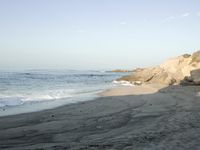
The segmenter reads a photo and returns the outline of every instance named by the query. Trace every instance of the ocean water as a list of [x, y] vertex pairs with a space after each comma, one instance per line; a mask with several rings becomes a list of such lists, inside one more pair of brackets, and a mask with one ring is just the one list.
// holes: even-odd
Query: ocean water
[[32, 105], [37, 108], [39, 106], [34, 104], [42, 104], [47, 106], [51, 103], [51, 106], [58, 106], [70, 103], [74, 103], [91, 99], [95, 97], [97, 93], [110, 87], [114, 86], [113, 81], [118, 78], [127, 73], [117, 73], [101, 71], [86, 71], [64, 70], [27, 70], [25, 71], [0, 71], [0, 108], [4, 110], [8, 108], [20, 107], [24, 105]]

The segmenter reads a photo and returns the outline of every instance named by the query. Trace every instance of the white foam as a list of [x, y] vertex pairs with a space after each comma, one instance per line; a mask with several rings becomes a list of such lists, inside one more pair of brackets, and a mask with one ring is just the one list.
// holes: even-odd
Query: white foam
[[135, 85], [128, 81], [123, 81], [125, 80], [118, 81], [114, 80], [113, 83], [115, 84], [119, 84], [125, 86], [135, 86]]
[[20, 100], [23, 98], [19, 97], [2, 97], [4, 98], [0, 98], [0, 107], [9, 106], [15, 106], [23, 104], [23, 101]]
[[39, 92], [35, 92], [30, 94], [31, 93], [26, 93], [14, 95], [14, 94], [9, 96], [5, 95], [0, 95], [0, 107], [11, 106], [16, 106], [21, 105], [25, 103], [30, 102], [28, 103], [35, 102], [45, 101], [56, 100], [66, 98], [73, 97], [73, 94], [75, 91], [71, 89], [64, 90], [60, 89], [62, 90], [52, 90], [44, 91], [40, 93]]
[[60, 90], [51, 90], [45, 91], [41, 93], [34, 93], [25, 97], [25, 98], [21, 100], [26, 101], [42, 101], [47, 100], [60, 99], [70, 97], [72, 97], [75, 91], [75, 90], [66, 89], [68, 90], [64, 89], [65, 90], [62, 89]]
[[[40, 103], [27, 103], [27, 102], [22, 104], [21, 101], [18, 103], [17, 104], [19, 105], [15, 105], [14, 104], [13, 99], [12, 100], [11, 105], [6, 101], [6, 105], [1, 105], [5, 107], [0, 107], [0, 116], [6, 116], [18, 114], [33, 112], [37, 112], [38, 111], [50, 109], [62, 106], [68, 104], [76, 103], [86, 101], [92, 100], [97, 97], [99, 96], [97, 95], [93, 95], [96, 93], [91, 94], [85, 93], [84, 94], [80, 96], [81, 95], [76, 95], [72, 97], [55, 100], [43, 101], [38, 102]], [[10, 107], [12, 105], [13, 106], [15, 107]]]

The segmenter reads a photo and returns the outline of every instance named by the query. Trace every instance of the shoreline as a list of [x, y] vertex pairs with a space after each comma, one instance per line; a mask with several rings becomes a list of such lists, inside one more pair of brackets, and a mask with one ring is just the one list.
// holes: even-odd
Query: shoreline
[[90, 101], [95, 99], [99, 97], [98, 94], [93, 93], [89, 93], [91, 94], [90, 96], [86, 95], [81, 97], [74, 96], [74, 97], [60, 99], [56, 100], [42, 101], [37, 102], [25, 103], [21, 105], [13, 106], [4, 107], [0, 108], [0, 117], [24, 114], [29, 113], [39, 112], [47, 110], [56, 109], [60, 107], [62, 107], [68, 105], [74, 104], [82, 102]]
[[[46, 110], [38, 112], [0, 117], [0, 149], [35, 149], [39, 148], [48, 149], [72, 149], [76, 150], [81, 149], [149, 149], [167, 149], [171, 150], [178, 149], [196, 149], [200, 148], [197, 138], [200, 138], [199, 125], [200, 127], [200, 114], [199, 87], [195, 86], [174, 86], [162, 87], [159, 85], [143, 85], [145, 86], [115, 88], [104, 92], [105, 95], [92, 101], [88, 101], [62, 106], [58, 108]], [[122, 93], [125, 91], [129, 91], [129, 93]], [[134, 88], [138, 90], [133, 91]]]
[[64, 106], [73, 104], [95, 100], [101, 97], [114, 96], [132, 95], [143, 94], [148, 94], [152, 93], [157, 92], [159, 88], [165, 87], [165, 85], [153, 84], [145, 84], [141, 86], [126, 86], [118, 84], [117, 86], [109, 88], [107, 88], [104, 90], [102, 90], [95, 94], [93, 93], [90, 97], [68, 98], [57, 100], [47, 101], [43, 101], [31, 103], [27, 103], [20, 105], [15, 106], [11, 106], [0, 108], [0, 117], [16, 115], [24, 114], [29, 113], [39, 112], [47, 110], [56, 109], [60, 107], [64, 107]]

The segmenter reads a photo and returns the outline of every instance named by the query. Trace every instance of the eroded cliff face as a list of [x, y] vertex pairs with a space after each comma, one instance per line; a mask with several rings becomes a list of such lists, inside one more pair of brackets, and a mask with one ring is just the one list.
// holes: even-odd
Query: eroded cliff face
[[127, 76], [125, 76], [117, 80], [122, 80], [129, 81], [132, 83], [138, 82], [145, 83], [155, 83], [171, 85], [174, 84], [196, 84], [200, 85], [200, 51], [198, 51], [190, 55], [191, 54], [186, 54], [168, 60], [162, 64], [158, 66], [147, 68], [137, 69], [131, 74]]

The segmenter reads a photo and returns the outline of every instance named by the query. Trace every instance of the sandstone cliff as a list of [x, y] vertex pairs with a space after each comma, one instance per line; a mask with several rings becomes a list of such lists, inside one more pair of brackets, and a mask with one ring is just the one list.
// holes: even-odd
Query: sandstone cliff
[[131, 74], [127, 76], [125, 76], [117, 80], [122, 80], [129, 81], [132, 83], [138, 82], [145, 83], [156, 83], [172, 85], [173, 84], [191, 84], [200, 85], [200, 51], [197, 51], [191, 55], [189, 54], [185, 54], [168, 60], [162, 64], [161, 65], [149, 68], [145, 68], [137, 69]]

